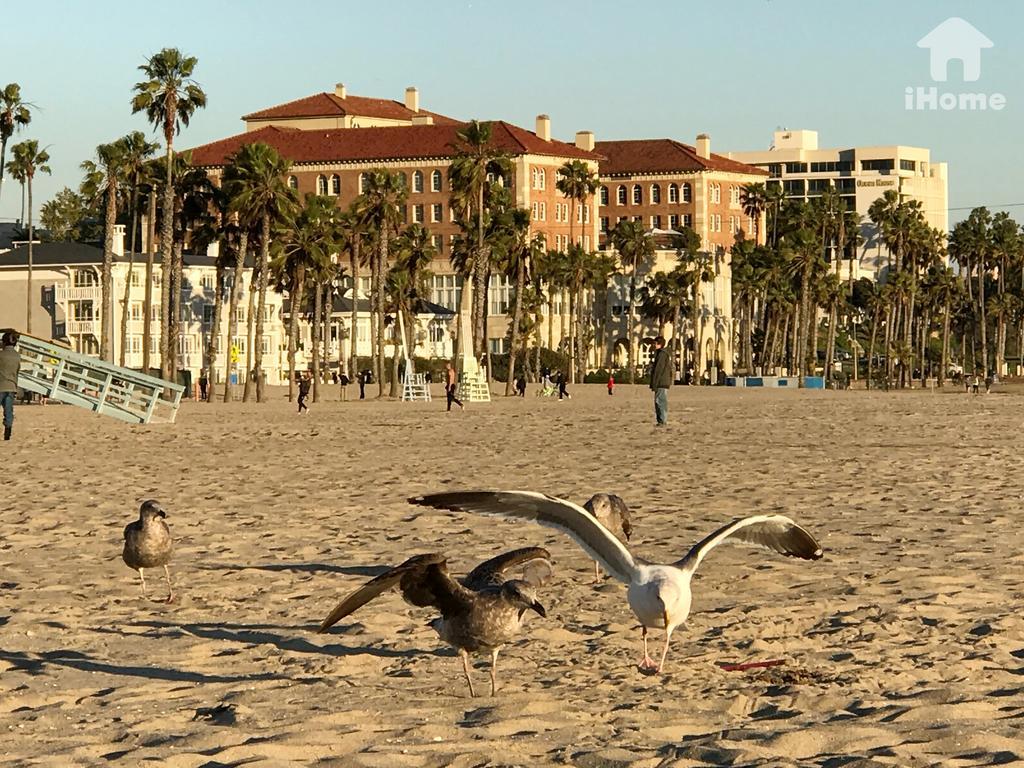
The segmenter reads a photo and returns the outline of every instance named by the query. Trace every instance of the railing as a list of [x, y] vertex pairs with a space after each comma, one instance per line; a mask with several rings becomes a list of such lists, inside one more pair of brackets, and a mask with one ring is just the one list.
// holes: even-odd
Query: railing
[[101, 322], [98, 318], [89, 320], [69, 320], [65, 322], [66, 330], [66, 334], [70, 335], [87, 334], [99, 335], [100, 331]]
[[57, 284], [55, 287], [55, 300], [58, 302], [64, 302], [70, 300], [88, 300], [101, 301], [101, 290], [99, 286], [72, 287]]

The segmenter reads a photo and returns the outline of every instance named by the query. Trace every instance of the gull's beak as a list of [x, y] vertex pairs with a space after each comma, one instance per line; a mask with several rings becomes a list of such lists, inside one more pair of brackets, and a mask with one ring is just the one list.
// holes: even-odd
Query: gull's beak
[[529, 607], [541, 616], [546, 618], [546, 611], [544, 607], [541, 603], [537, 602], [533, 602]]
[[157, 513], [157, 516], [164, 519], [168, 516], [167, 515], [165, 510], [161, 508]]

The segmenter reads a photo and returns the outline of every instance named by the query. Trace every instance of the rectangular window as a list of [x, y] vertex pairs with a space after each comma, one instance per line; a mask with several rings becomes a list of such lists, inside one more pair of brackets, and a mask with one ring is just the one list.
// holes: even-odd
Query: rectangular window
[[262, 354], [266, 355], [270, 354], [271, 346], [271, 342], [270, 337], [264, 335], [261, 339], [261, 346]]
[[561, 205], [556, 202], [555, 213], [555, 222], [561, 222]]
[[600, 232], [609, 232], [609, 217], [600, 217]]
[[143, 314], [144, 306], [142, 302], [132, 302], [130, 305], [130, 320], [135, 321], [141, 321], [143, 318]]
[[781, 163], [770, 163], [759, 166], [768, 171], [770, 177], [775, 178], [779, 178], [782, 174], [782, 167]]
[[488, 341], [489, 354], [504, 354], [508, 351], [507, 346], [508, 339], [505, 336], [500, 338], [490, 338]]
[[159, 335], [151, 335], [150, 337], [149, 350], [151, 355], [154, 354], [159, 354], [159, 346], [160, 340]]
[[412, 206], [413, 216], [413, 222], [420, 223], [424, 221], [424, 204], [417, 204]]
[[201, 287], [205, 290], [213, 291], [214, 285], [215, 276], [211, 274], [205, 274], [201, 276]]
[[130, 285], [133, 287], [141, 287], [142, 283], [142, 275], [139, 269], [132, 269], [130, 279]]
[[871, 159], [861, 161], [861, 168], [865, 171], [890, 171], [894, 170], [894, 159], [889, 158], [887, 159]]
[[232, 338], [232, 346], [237, 349], [240, 355], [245, 355], [247, 348], [247, 337], [243, 336], [236, 336]]
[[431, 205], [431, 222], [438, 223], [442, 221], [443, 215], [443, 205], [439, 203]]
[[433, 275], [431, 279], [431, 302], [440, 305], [452, 310], [457, 310], [461, 299], [462, 281], [461, 277], [451, 274], [446, 275]]
[[590, 205], [583, 205], [583, 224], [590, 224]]
[[808, 193], [812, 195], [818, 195], [822, 194], [824, 190], [830, 188], [830, 179], [826, 178], [822, 179], [812, 179], [808, 180]]
[[208, 305], [203, 305], [203, 324], [212, 324], [214, 318], [214, 314], [215, 306], [207, 304]]
[[783, 182], [783, 190], [786, 196], [792, 197], [793, 196], [802, 197], [805, 193], [805, 181], [802, 179], [797, 179], [795, 180], [787, 180]]
[[682, 220], [681, 222], [683, 227], [688, 227], [692, 228], [692, 214], [682, 214]]
[[670, 214], [668, 220], [669, 228], [673, 230], [677, 229], [679, 225], [679, 216], [674, 214]]
[[583, 238], [583, 246], [584, 250], [589, 251], [591, 246], [590, 245], [590, 236], [586, 234]]
[[546, 203], [542, 201], [539, 205], [539, 219], [542, 221], [546, 221]]
[[443, 254], [443, 250], [444, 246], [443, 241], [443, 235], [432, 235], [431, 240], [432, 244], [438, 255]]
[[576, 204], [574, 204], [576, 209], [576, 217], [577, 223], [583, 223], [583, 207]]
[[194, 337], [191, 335], [180, 335], [178, 341], [178, 351], [180, 355], [192, 354], [194, 350]]
[[736, 234], [736, 220], [734, 216], [730, 215], [729, 218], [729, 230], [730, 234]]
[[815, 173], [848, 172], [852, 171], [852, 161], [820, 161], [810, 163], [810, 172]]
[[539, 212], [539, 206], [537, 202], [533, 202], [531, 205], [531, 219], [535, 221], [538, 220]]
[[650, 218], [650, 227], [654, 229], [661, 229], [661, 215], [652, 215]]
[[912, 160], [900, 159], [900, 169], [907, 171], [916, 171], [916, 162]]
[[808, 170], [808, 164], [805, 162], [787, 162], [785, 165], [785, 170], [787, 174], [806, 173]]
[[98, 285], [98, 280], [96, 274], [89, 270], [75, 270], [73, 283], [75, 287], [90, 287]]

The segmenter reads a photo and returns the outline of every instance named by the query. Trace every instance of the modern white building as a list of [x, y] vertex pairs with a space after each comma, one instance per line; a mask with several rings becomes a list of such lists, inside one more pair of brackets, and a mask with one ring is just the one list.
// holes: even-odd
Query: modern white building
[[854, 277], [877, 277], [889, 264], [889, 254], [867, 214], [871, 204], [888, 190], [896, 190], [904, 200], [920, 200], [927, 223], [948, 234], [948, 190], [947, 163], [932, 160], [930, 149], [899, 145], [836, 148], [819, 148], [817, 130], [780, 130], [774, 132], [772, 145], [768, 150], [731, 152], [726, 157], [768, 170], [768, 184], [781, 184], [787, 198], [809, 200], [820, 195], [827, 186], [837, 189], [850, 208], [863, 217], [859, 265], [860, 274], [855, 273]]

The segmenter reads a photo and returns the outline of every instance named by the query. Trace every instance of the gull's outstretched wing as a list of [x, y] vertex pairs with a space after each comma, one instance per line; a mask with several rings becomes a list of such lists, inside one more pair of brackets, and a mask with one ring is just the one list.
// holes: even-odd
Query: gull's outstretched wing
[[444, 614], [458, 609], [464, 601], [464, 589], [447, 574], [445, 557], [440, 554], [432, 553], [414, 556], [369, 581], [342, 600], [323, 621], [318, 630], [322, 633], [342, 619], [392, 587], [399, 587], [406, 601], [419, 607], [436, 606]]
[[810, 533], [785, 515], [756, 515], [738, 519], [714, 532], [692, 547], [686, 556], [673, 565], [693, 573], [710, 550], [727, 540], [753, 545], [785, 555], [808, 560], [816, 560], [822, 558], [822, 548]]
[[481, 563], [461, 580], [462, 584], [469, 589], [476, 590], [489, 586], [498, 586], [505, 580], [505, 572], [510, 569], [528, 563], [539, 561], [546, 563], [550, 575], [550, 554], [546, 549], [538, 547], [527, 547], [503, 553]]
[[472, 512], [502, 517], [526, 520], [558, 530], [570, 536], [589, 556], [598, 561], [605, 571], [626, 584], [630, 583], [638, 568], [633, 556], [617, 537], [580, 506], [562, 499], [528, 491], [456, 491], [409, 498], [408, 503], [442, 509]]

